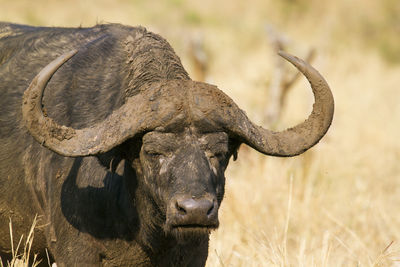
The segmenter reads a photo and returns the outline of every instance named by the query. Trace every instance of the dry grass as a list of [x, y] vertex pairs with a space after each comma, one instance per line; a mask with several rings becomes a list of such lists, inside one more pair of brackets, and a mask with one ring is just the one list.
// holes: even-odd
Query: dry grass
[[[232, 162], [227, 172], [226, 197], [221, 208], [221, 228], [212, 234], [207, 266], [400, 266], [400, 143], [398, 139], [400, 128], [400, 65], [400, 23], [399, 18], [400, 2], [396, 0], [317, 1], [311, 0], [196, 1], [172, 0], [162, 2], [137, 0], [99, 1], [90, 0], [48, 1], [10, 1], [0, 0], [0, 19], [39, 25], [60, 25], [67, 26], [92, 25], [98, 22], [120, 22], [132, 25], [145, 25], [166, 37], [172, 43], [190, 73], [192, 69], [186, 48], [190, 35], [201, 32], [210, 59], [208, 79], [230, 95], [248, 114], [254, 121], [261, 122], [264, 106], [268, 104], [266, 90], [273, 74], [273, 53], [265, 33], [265, 24], [273, 24], [291, 38], [290, 52], [302, 55], [311, 47], [316, 47], [317, 55], [314, 64], [327, 79], [334, 93], [336, 104], [334, 123], [323, 141], [310, 151], [300, 157], [287, 159], [265, 157], [245, 148], [240, 149], [238, 162]], [[306, 81], [300, 80], [291, 92], [277, 129], [283, 129], [303, 120], [311, 110], [312, 97]]]
[[16, 247], [15, 246], [13, 233], [12, 222], [10, 218], [9, 226], [10, 236], [11, 248], [12, 258], [11, 262], [7, 261], [6, 265], [4, 265], [0, 257], [0, 267], [33, 267], [37, 266], [41, 261], [37, 259], [37, 255], [33, 252], [33, 256], [31, 250], [34, 238], [34, 230], [36, 226], [37, 222], [37, 218], [35, 215], [32, 225], [28, 234], [25, 240], [23, 250], [21, 246], [25, 236], [22, 235], [19, 240]]

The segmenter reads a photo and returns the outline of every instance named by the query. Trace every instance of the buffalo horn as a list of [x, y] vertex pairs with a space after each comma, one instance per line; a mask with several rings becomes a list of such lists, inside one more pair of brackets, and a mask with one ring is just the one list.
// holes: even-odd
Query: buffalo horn
[[315, 100], [312, 111], [308, 119], [294, 127], [278, 132], [274, 132], [253, 124], [241, 110], [234, 111], [235, 117], [230, 119], [230, 124], [225, 126], [232, 135], [236, 136], [239, 140], [260, 152], [267, 155], [285, 157], [295, 156], [302, 153], [316, 144], [324, 136], [331, 124], [334, 111], [334, 100], [330, 89], [327, 83], [320, 73], [307, 63], [300, 59], [281, 51], [279, 55], [286, 59], [296, 67], [308, 80], [312, 88]]
[[[176, 110], [168, 96], [165, 103], [157, 110], [163, 114], [157, 115], [149, 102], [149, 98], [147, 94], [138, 94], [129, 98], [125, 104], [116, 110], [103, 121], [87, 128], [80, 129], [76, 129], [59, 124], [52, 119], [44, 115], [42, 109], [42, 100], [43, 92], [52, 75], [66, 62], [77, 53], [77, 49], [60, 56], [43, 68], [32, 81], [24, 93], [22, 107], [23, 120], [30, 133], [40, 144], [57, 153], [64, 156], [74, 157], [94, 155], [106, 152], [130, 138], [141, 132], [153, 129], [174, 117]], [[148, 90], [151, 93], [158, 89], [153, 88]]]

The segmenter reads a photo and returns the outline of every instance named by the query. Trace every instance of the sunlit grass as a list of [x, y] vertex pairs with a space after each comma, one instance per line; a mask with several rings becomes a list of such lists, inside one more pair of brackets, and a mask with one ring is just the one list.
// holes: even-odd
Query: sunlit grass
[[[192, 66], [185, 49], [185, 43], [193, 32], [202, 32], [209, 57], [208, 80], [230, 95], [255, 122], [262, 122], [264, 108], [268, 105], [267, 90], [273, 74], [273, 53], [265, 32], [265, 24], [271, 24], [290, 37], [290, 52], [303, 56], [309, 48], [316, 48], [317, 56], [313, 64], [323, 74], [333, 90], [336, 105], [334, 122], [326, 137], [310, 151], [299, 157], [282, 159], [263, 156], [245, 147], [240, 148], [238, 161], [231, 162], [227, 172], [226, 195], [220, 210], [221, 227], [211, 235], [208, 266], [400, 266], [400, 144], [399, 140], [400, 126], [400, 72], [399, 59], [400, 43], [399, 0], [280, 1], [265, 0], [243, 1], [168, 1], [158, 5], [153, 1], [42, 1], [0, 1], [0, 19], [38, 25], [89, 26], [99, 22], [119, 22], [132, 25], [143, 25], [158, 32], [171, 42], [190, 73]], [[284, 129], [304, 120], [312, 108], [312, 96], [305, 79], [298, 81], [291, 91], [276, 130]]]
[[34, 232], [37, 222], [37, 218], [35, 215], [32, 225], [28, 234], [24, 242], [24, 237], [22, 234], [16, 246], [15, 245], [13, 231], [12, 222], [10, 218], [9, 227], [11, 250], [12, 259], [4, 264], [0, 257], [0, 267], [34, 267], [38, 265], [42, 260], [38, 260], [37, 255], [32, 249], [31, 251], [34, 238]]

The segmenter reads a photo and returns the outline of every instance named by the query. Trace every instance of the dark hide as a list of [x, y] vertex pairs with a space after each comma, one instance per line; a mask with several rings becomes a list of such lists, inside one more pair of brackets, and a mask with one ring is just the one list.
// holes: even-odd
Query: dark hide
[[[130, 139], [107, 153], [94, 157], [69, 158], [61, 156], [43, 147], [32, 138], [22, 123], [21, 112], [22, 95], [35, 75], [56, 57], [72, 49], [79, 49], [78, 53], [55, 73], [48, 85], [43, 98], [44, 112], [58, 123], [76, 128], [83, 128], [103, 120], [129, 98], [149, 88], [153, 83], [168, 80], [190, 80], [170, 45], [163, 38], [144, 29], [111, 24], [96, 26], [92, 28], [42, 28], [0, 23], [0, 238], [0, 252], [5, 253], [11, 251], [8, 224], [11, 217], [16, 242], [22, 234], [26, 235], [36, 214], [39, 220], [34, 239], [33, 249], [46, 264], [45, 247], [59, 266], [204, 266], [207, 257], [209, 232], [218, 226], [217, 211], [223, 197], [225, 180], [224, 173], [230, 157], [237, 148], [237, 144], [226, 136], [224, 132], [211, 133], [189, 125], [181, 125], [168, 132], [160, 130]], [[174, 199], [183, 196], [195, 197], [209, 197], [213, 208], [213, 225], [182, 225]]]

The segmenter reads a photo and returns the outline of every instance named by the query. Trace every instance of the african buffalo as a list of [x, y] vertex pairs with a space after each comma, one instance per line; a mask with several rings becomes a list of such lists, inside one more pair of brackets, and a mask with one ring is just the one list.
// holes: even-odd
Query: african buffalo
[[204, 266], [207, 258], [210, 231], [218, 227], [218, 210], [224, 195], [225, 171], [231, 156], [235, 156], [241, 142], [266, 155], [285, 157], [301, 154], [319, 141], [328, 130], [333, 116], [334, 104], [331, 92], [324, 78], [312, 67], [298, 58], [282, 53], [283, 57], [295, 65], [309, 80], [316, 99], [310, 118], [295, 127], [279, 132], [274, 132], [255, 125], [233, 101], [215, 86], [191, 80], [182, 65], [180, 60], [166, 40], [142, 27], [132, 27], [114, 24], [98, 25], [91, 28], [49, 28], [0, 23], [0, 247], [3, 257], [10, 251], [9, 218], [13, 221], [14, 237], [27, 232], [35, 215], [40, 219], [35, 235], [33, 250], [45, 257], [44, 249], [48, 248], [52, 258], [59, 266]]

